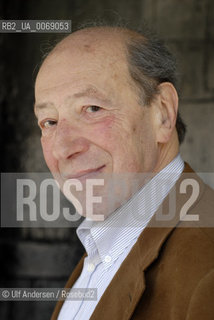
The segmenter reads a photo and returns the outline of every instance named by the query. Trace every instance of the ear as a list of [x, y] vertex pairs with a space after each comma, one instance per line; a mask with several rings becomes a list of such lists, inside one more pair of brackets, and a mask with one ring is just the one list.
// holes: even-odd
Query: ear
[[166, 83], [163, 83], [158, 86], [159, 92], [156, 99], [154, 101], [155, 113], [157, 129], [157, 143], [166, 143], [169, 141], [172, 134], [175, 128], [177, 115], [178, 105], [178, 97], [177, 92], [173, 85], [168, 82], [164, 82]]

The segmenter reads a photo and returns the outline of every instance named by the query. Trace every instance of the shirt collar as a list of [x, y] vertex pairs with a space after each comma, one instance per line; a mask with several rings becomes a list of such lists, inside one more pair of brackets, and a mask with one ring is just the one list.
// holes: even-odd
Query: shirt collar
[[[106, 220], [97, 222], [85, 219], [77, 229], [77, 235], [82, 243], [89, 257], [97, 252], [106, 269], [107, 269], [132, 242], [137, 239], [150, 220], [153, 215], [176, 182], [183, 171], [184, 163], [179, 153], [175, 159], [171, 162], [145, 185], [130, 199], [122, 206], [113, 212]], [[111, 257], [111, 259], [106, 259], [106, 257]]]

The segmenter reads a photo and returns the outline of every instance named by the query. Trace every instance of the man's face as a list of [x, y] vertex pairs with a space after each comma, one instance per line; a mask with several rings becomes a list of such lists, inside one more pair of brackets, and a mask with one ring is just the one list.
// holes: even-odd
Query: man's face
[[[133, 194], [132, 177], [136, 177], [136, 173], [145, 173], [153, 171], [157, 162], [158, 155], [155, 130], [154, 111], [152, 107], [144, 107], [140, 105], [136, 93], [131, 84], [126, 61], [121, 45], [116, 41], [101, 43], [97, 45], [86, 38], [79, 39], [76, 35], [77, 39], [69, 44], [60, 47], [48, 57], [41, 68], [37, 78], [35, 91], [36, 113], [42, 132], [41, 142], [46, 162], [50, 170], [61, 186], [67, 179], [78, 179], [85, 186], [86, 179], [120, 179], [124, 176], [125, 182], [117, 186], [115, 190], [115, 201], [111, 201], [111, 205], [106, 204], [109, 188], [109, 184], [102, 187], [94, 187], [95, 195], [104, 196], [102, 204], [95, 205], [95, 212], [107, 215], [118, 207]], [[75, 196], [84, 206], [86, 194], [80, 192], [73, 188], [72, 192]], [[126, 183], [126, 191], [120, 190]], [[142, 179], [137, 179], [139, 184], [142, 183]]]

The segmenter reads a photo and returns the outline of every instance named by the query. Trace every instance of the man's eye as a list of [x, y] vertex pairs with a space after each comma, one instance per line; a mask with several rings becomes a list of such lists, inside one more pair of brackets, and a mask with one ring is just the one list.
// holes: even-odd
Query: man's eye
[[55, 124], [56, 126], [56, 121], [52, 120], [47, 120], [41, 123], [41, 125], [42, 128], [50, 128], [54, 126]]
[[92, 106], [88, 106], [86, 109], [86, 112], [93, 113], [97, 112], [101, 110], [101, 107], [93, 105]]

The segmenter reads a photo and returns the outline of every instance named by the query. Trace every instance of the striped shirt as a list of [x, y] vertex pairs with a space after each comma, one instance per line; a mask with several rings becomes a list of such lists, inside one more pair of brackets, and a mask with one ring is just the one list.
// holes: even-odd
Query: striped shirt
[[156, 175], [134, 195], [131, 199], [109, 216], [106, 220], [97, 222], [94, 221], [84, 220], [77, 229], [77, 235], [85, 248], [87, 255], [84, 260], [82, 273], [75, 283], [73, 288], [97, 288], [97, 297], [96, 301], [92, 301], [82, 300], [78, 301], [66, 300], [63, 305], [57, 320], [86, 320], [90, 318], [100, 299], [116, 273], [127, 256], [140, 235], [160, 205], [180, 176], [184, 167], [184, 163], [179, 154], [175, 159]]

